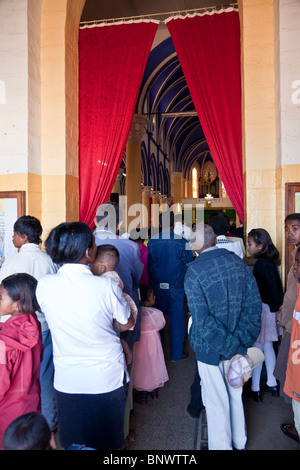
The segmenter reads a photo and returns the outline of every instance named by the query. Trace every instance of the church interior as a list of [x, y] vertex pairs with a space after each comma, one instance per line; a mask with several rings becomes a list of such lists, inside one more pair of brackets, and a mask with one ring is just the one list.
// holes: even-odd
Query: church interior
[[[3, 0], [0, 6], [1, 36], [0, 117], [1, 121], [0, 144], [0, 182], [4, 197], [18, 195], [18, 213], [29, 213], [41, 219], [45, 236], [53, 226], [64, 220], [79, 220], [82, 195], [80, 191], [80, 133], [79, 118], [80, 66], [78, 46], [80, 33], [87, 25], [92, 29], [99, 21], [108, 26], [119, 22], [156, 21], [157, 28], [146, 63], [136, 101], [131, 130], [137, 125], [140, 133], [139, 142], [128, 140], [110, 189], [110, 199], [126, 195], [129, 203], [158, 204], [177, 204], [179, 212], [184, 204], [203, 204], [206, 219], [211, 210], [224, 210], [236, 226], [243, 226], [245, 236], [254, 227], [260, 226], [268, 230], [281, 255], [283, 276], [289, 265], [289, 253], [285, 247], [284, 218], [288, 213], [299, 211], [300, 151], [299, 116], [299, 16], [299, 1], [278, 0], [266, 1], [244, 0], [228, 5], [216, 0], [177, 0], [173, 1], [101, 0]], [[239, 177], [235, 184], [237, 166], [235, 162], [224, 172], [209, 145], [190, 92], [166, 20], [176, 15], [205, 14], [228, 7], [238, 12], [240, 32], [241, 151]], [[231, 192], [233, 188], [242, 201], [238, 210]], [[151, 223], [151, 209], [147, 223]], [[232, 183], [225, 182], [230, 176]]]

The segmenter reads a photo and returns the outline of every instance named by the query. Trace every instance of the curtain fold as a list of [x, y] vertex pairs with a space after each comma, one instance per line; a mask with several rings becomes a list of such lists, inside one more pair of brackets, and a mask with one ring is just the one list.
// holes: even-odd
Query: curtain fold
[[86, 223], [93, 229], [97, 206], [108, 199], [112, 189], [124, 154], [141, 82], [158, 24], [154, 22], [146, 22], [127, 23], [115, 25], [105, 25], [80, 29], [79, 36], [79, 176], [80, 198], [80, 220]]
[[183, 18], [179, 17], [168, 19], [166, 23], [176, 50], [189, 89], [214, 161], [229, 197], [242, 223], [244, 221], [243, 202], [242, 132], [241, 103], [240, 40], [240, 27], [238, 11], [232, 9], [227, 11], [193, 15]]

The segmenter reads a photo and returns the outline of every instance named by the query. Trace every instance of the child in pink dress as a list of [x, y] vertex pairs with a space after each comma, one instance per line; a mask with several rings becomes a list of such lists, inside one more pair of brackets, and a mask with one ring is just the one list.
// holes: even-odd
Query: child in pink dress
[[169, 380], [166, 366], [159, 332], [165, 325], [165, 319], [163, 313], [159, 310], [153, 307], [155, 301], [154, 290], [149, 286], [140, 285], [141, 298], [143, 305], [141, 313], [141, 334], [140, 341], [135, 343], [135, 358], [133, 366], [133, 373], [132, 377], [133, 383], [133, 388], [139, 392], [135, 400], [141, 404], [147, 404], [147, 392], [154, 399], [158, 399], [158, 388], [163, 387], [165, 382]]

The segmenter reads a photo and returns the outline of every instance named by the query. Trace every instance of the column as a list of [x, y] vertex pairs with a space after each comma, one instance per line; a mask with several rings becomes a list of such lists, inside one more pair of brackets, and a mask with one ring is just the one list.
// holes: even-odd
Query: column
[[117, 175], [116, 180], [113, 187], [112, 192], [112, 193], [116, 193], [120, 195], [120, 181], [122, 177], [123, 173], [123, 169], [120, 168]]
[[264, 227], [270, 234], [276, 246], [276, 207], [277, 203], [276, 186], [276, 154], [277, 150], [276, 133], [274, 42], [275, 33], [274, 28], [274, 1], [264, 0], [258, 2], [251, 0], [239, 1], [239, 11], [241, 23], [241, 40], [242, 103], [243, 115], [242, 114], [244, 187], [245, 199], [245, 223], [247, 232], [256, 227]]
[[182, 192], [182, 186], [183, 188], [182, 181], [182, 173], [180, 172], [172, 172], [172, 176], [171, 174], [173, 185], [173, 207], [174, 215], [181, 213]]
[[151, 226], [157, 228], [159, 227], [159, 205], [160, 207], [159, 192], [157, 191], [152, 191], [151, 194], [152, 199], [151, 210]]
[[142, 190], [142, 194], [143, 212], [142, 218], [143, 222], [143, 227], [146, 228], [146, 227], [150, 228], [150, 200], [151, 186], [144, 186]]
[[147, 118], [141, 115], [134, 115], [126, 147], [126, 185], [127, 207], [127, 230], [130, 230], [130, 223], [134, 221], [138, 216], [133, 205], [136, 204], [140, 204], [140, 211], [142, 207], [141, 162], [141, 145], [142, 139], [145, 133], [145, 127], [148, 122]]
[[46, 234], [50, 228], [63, 221], [73, 221], [79, 219], [79, 188], [78, 113], [78, 46], [79, 24], [85, 1], [81, 0], [42, 0], [40, 51], [41, 107], [41, 146], [42, 190], [42, 224]]

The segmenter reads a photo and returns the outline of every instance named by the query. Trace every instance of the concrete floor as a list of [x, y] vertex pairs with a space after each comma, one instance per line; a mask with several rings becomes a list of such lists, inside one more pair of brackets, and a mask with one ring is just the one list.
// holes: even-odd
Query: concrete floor
[[[140, 450], [150, 451], [171, 450], [186, 450], [190, 451], [207, 450], [207, 429], [205, 411], [200, 415], [199, 420], [193, 420], [186, 411], [187, 406], [190, 400], [190, 387], [193, 381], [195, 370], [195, 357], [192, 351], [188, 358], [182, 361], [174, 363], [166, 360], [169, 376], [169, 380], [159, 392], [159, 398], [156, 402], [149, 397], [146, 407], [135, 403], [130, 422], [136, 431], [135, 440], [127, 450], [131, 451]], [[293, 423], [292, 405], [286, 403], [281, 397], [274, 397], [270, 394], [265, 394], [262, 403], [256, 403], [244, 393], [244, 404], [248, 438], [246, 450], [300, 450], [300, 444], [283, 434], [279, 426], [283, 423]]]

